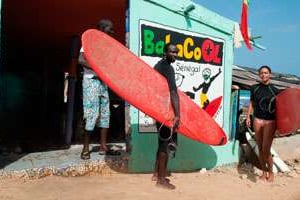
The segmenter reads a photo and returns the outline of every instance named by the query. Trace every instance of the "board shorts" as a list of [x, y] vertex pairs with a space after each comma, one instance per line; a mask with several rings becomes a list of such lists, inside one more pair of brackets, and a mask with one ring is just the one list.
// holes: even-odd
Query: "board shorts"
[[208, 101], [208, 99], [207, 94], [201, 93], [200, 96], [200, 107], [203, 108], [206, 101]]
[[82, 84], [83, 94], [83, 118], [85, 121], [85, 130], [88, 131], [93, 131], [95, 127], [96, 126], [102, 128], [109, 128], [110, 118], [109, 96], [108, 91], [107, 85], [105, 85], [102, 81], [95, 77], [96, 78], [88, 78], [84, 77], [83, 80]]
[[162, 125], [161, 123], [157, 122], [156, 121], [156, 125], [158, 132], [158, 152], [162, 152], [167, 153], [169, 152], [168, 148], [171, 143], [173, 143], [177, 145], [177, 134], [178, 133], [174, 132], [171, 137], [170, 133], [171, 134], [170, 128]]

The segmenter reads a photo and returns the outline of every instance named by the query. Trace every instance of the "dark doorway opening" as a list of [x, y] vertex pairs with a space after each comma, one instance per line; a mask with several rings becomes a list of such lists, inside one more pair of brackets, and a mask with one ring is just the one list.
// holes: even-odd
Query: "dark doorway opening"
[[[3, 0], [2, 11], [1, 44], [0, 95], [0, 143], [15, 145], [20, 145], [23, 151], [38, 151], [42, 149], [58, 148], [68, 146], [66, 139], [66, 114], [68, 109], [64, 100], [64, 92], [65, 72], [68, 72], [75, 82], [75, 93], [71, 143], [80, 143], [80, 137], [75, 136], [81, 132], [76, 131], [80, 122], [80, 93], [80, 70], [70, 63], [77, 58], [72, 57], [72, 46], [75, 36], [80, 36], [85, 29], [93, 28], [100, 18], [108, 18], [112, 20], [115, 26], [115, 38], [125, 44], [125, 22], [126, 0], [115, 0], [105, 1], [93, 0], [89, 1], [71, 0]], [[111, 127], [109, 141], [118, 141], [124, 139], [124, 102], [111, 92], [112, 110]]]

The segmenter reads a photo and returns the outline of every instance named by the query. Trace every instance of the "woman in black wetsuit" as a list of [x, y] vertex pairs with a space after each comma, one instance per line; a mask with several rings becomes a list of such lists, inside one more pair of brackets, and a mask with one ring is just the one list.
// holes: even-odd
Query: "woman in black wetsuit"
[[248, 127], [252, 126], [250, 116], [253, 110], [253, 122], [255, 134], [255, 138], [259, 149], [259, 159], [262, 169], [262, 174], [260, 177], [261, 180], [265, 180], [271, 182], [274, 180], [273, 165], [273, 159], [270, 152], [273, 139], [276, 128], [275, 119], [275, 96], [278, 94], [279, 90], [272, 84], [270, 82], [271, 69], [267, 66], [263, 66], [258, 69], [260, 80], [262, 81], [258, 84], [256, 84], [251, 87], [251, 93], [250, 102], [248, 110], [246, 122]]

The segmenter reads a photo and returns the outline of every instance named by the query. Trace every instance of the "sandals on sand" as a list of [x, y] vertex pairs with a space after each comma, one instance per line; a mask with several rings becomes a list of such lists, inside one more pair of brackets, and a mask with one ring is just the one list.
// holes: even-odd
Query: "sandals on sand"
[[81, 153], [81, 157], [80, 155], [81, 159], [86, 160], [90, 159], [90, 152], [88, 151], [82, 151]]
[[120, 151], [109, 149], [111, 150], [104, 151], [106, 150], [99, 150], [99, 154], [102, 155], [109, 155], [116, 156], [121, 155], [121, 152]]

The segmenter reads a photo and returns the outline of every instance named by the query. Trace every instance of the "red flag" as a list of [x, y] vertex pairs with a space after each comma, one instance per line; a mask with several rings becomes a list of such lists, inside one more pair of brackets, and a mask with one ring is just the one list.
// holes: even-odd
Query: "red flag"
[[242, 11], [241, 18], [241, 22], [240, 27], [242, 35], [244, 39], [244, 41], [248, 49], [252, 50], [252, 49], [249, 38], [248, 31], [248, 6], [249, 0], [243, 0]]

